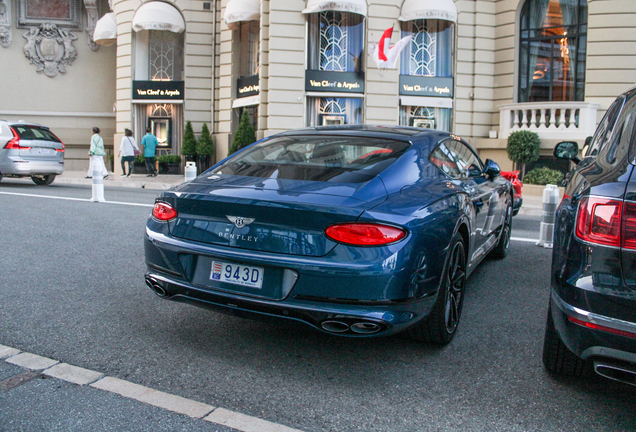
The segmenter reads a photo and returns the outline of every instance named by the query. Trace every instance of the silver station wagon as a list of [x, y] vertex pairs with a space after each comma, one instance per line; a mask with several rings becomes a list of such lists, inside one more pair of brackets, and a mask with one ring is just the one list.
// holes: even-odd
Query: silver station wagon
[[64, 143], [45, 126], [29, 123], [0, 120], [0, 181], [3, 177], [31, 177], [34, 183], [38, 185], [47, 185], [52, 183], [56, 176], [63, 173], [64, 165]]

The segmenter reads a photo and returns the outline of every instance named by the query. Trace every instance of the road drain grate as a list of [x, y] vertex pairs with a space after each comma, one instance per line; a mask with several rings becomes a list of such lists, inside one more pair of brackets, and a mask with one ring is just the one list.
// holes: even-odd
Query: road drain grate
[[0, 391], [7, 391], [35, 378], [41, 375], [40, 373], [35, 371], [25, 371], [0, 382]]

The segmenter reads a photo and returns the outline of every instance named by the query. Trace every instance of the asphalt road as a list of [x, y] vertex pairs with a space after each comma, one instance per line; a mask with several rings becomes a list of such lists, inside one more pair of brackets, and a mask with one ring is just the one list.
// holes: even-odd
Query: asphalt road
[[[0, 185], [0, 260], [3, 269], [0, 281], [0, 344], [62, 361], [166, 392], [306, 431], [614, 431], [636, 431], [635, 388], [594, 376], [585, 380], [556, 379], [542, 369], [541, 354], [548, 295], [551, 250], [538, 247], [531, 242], [513, 241], [507, 259], [482, 263], [469, 279], [462, 320], [455, 340], [445, 349], [414, 342], [404, 337], [352, 339], [329, 336], [307, 328], [250, 321], [160, 299], [143, 284], [144, 262], [142, 243], [145, 220], [157, 192], [142, 190], [106, 190], [106, 200], [145, 206], [56, 199], [10, 194], [26, 194], [89, 199], [91, 188], [57, 185], [43, 187], [5, 180]], [[121, 407], [121, 398], [101, 402], [97, 410], [103, 430], [143, 430], [140, 426], [155, 420], [154, 414], [134, 405]], [[0, 430], [30, 430], [26, 428], [4, 429], [9, 424], [25, 424], [23, 405], [10, 402], [21, 398], [19, 387], [0, 393]], [[513, 238], [538, 238], [540, 217], [520, 216], [514, 218]], [[179, 415], [166, 419], [165, 430], [188, 430], [189, 420], [198, 424], [189, 430], [221, 430], [214, 426]], [[33, 430], [62, 430], [47, 422], [46, 401], [33, 399]], [[82, 402], [86, 388], [68, 384], [78, 392], [78, 405]], [[0, 366], [0, 378], [12, 372]], [[129, 409], [138, 414], [120, 415]], [[49, 410], [59, 410], [52, 401]]]

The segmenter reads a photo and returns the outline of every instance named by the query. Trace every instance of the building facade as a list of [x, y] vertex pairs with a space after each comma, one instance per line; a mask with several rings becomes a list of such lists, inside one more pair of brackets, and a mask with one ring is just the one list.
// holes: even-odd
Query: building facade
[[[546, 162], [556, 141], [573, 139], [583, 143], [616, 95], [636, 84], [636, 3], [632, 0], [214, 0], [53, 0], [0, 0], [0, 78], [13, 84], [0, 86], [0, 117], [38, 122], [51, 126], [67, 145], [66, 163], [72, 167], [87, 165], [84, 155], [92, 126], [101, 126], [105, 140], [115, 154], [125, 128], [131, 128], [139, 141], [148, 126], [160, 139], [160, 154], [179, 154], [185, 121], [190, 121], [197, 135], [205, 122], [214, 136], [217, 161], [226, 156], [242, 114], [246, 111], [260, 138], [293, 128], [338, 124], [398, 124], [447, 130], [468, 140], [482, 155], [498, 161], [505, 170], [513, 167], [505, 152], [507, 134], [518, 129], [534, 130], [540, 135]], [[394, 65], [376, 63], [373, 52], [387, 40], [392, 45], [403, 39], [403, 48]]]

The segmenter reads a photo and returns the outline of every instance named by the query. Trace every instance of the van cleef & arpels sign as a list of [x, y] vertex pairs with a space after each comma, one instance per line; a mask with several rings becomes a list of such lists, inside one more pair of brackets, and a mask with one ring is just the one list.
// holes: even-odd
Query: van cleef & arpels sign
[[453, 98], [453, 77], [431, 77], [404, 75], [400, 75], [399, 90], [399, 94], [403, 96], [417, 96], [442, 97]]
[[330, 71], [306, 70], [305, 90], [309, 92], [332, 92], [355, 93], [364, 93], [364, 75], [360, 72], [338, 72]]
[[184, 81], [133, 81], [132, 98], [134, 100], [184, 100]]

